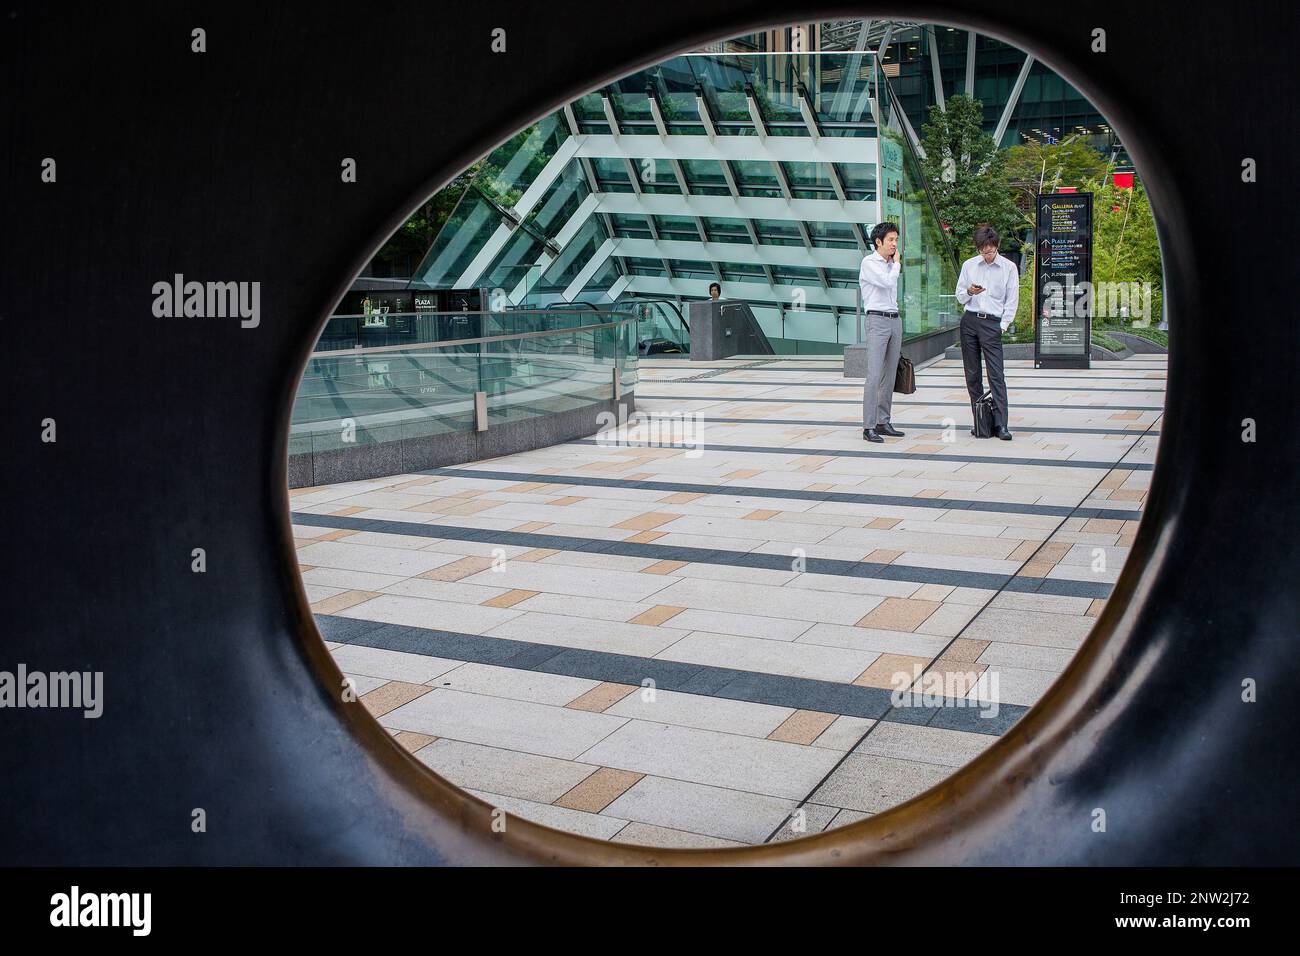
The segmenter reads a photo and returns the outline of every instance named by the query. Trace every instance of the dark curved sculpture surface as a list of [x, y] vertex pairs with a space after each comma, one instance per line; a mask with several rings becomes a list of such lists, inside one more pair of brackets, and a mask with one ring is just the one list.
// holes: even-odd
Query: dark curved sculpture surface
[[[106, 7], [59, 11], [28, 3], [6, 18], [8, 172], [0, 191], [6, 217], [0, 311], [7, 334], [4, 668], [103, 671], [104, 715], [32, 709], [0, 711], [0, 864], [412, 864], [543, 862], [640, 863], [1254, 864], [1300, 862], [1295, 822], [1300, 549], [1294, 477], [1300, 473], [1293, 249], [1266, 242], [1293, 205], [1294, 105], [1260, 105], [1254, 51], [1297, 29], [1287, 6], [1269, 2], [1234, 11], [1231, 45], [1213, 28], [1223, 10], [1201, 0], [1180, 6], [1176, 24], [1158, 7], [1082, 4], [964, 8], [941, 2], [805, 6], [696, 0], [599, 35], [572, 25], [607, 23], [607, 4], [565, 1], [562, 19], [548, 4], [475, 4], [450, 26], [434, 4], [366, 7], [337, 20], [266, 5], [249, 14], [175, 3], [134, 21]], [[341, 701], [341, 677], [315, 630], [294, 562], [286, 490], [287, 420], [298, 374], [325, 319], [379, 244], [428, 196], [510, 133], [600, 83], [689, 47], [772, 24], [848, 15], [894, 15], [980, 29], [1030, 51], [1068, 79], [1109, 117], [1141, 171], [1159, 221], [1174, 346], [1155, 482], [1130, 560], [1093, 634], [1056, 687], [1000, 742], [931, 792], [857, 825], [788, 844], [733, 851], [666, 851], [604, 844], [512, 819], [504, 834], [492, 831], [489, 808], [428, 773], [355, 704]], [[151, 287], [178, 274], [197, 281], [260, 281], [260, 320], [154, 317]], [[489, 52], [493, 28], [507, 29], [508, 53]], [[206, 29], [207, 53], [190, 52], [193, 27]], [[41, 182], [42, 158], [57, 159], [57, 182]], [[1107, 29], [1107, 52], [1091, 52], [1093, 28]], [[357, 182], [341, 182], [343, 159], [356, 159]], [[1245, 157], [1258, 162], [1258, 182], [1242, 182]], [[1242, 442], [1243, 419], [1255, 419], [1258, 441]], [[44, 420], [55, 420], [57, 442], [41, 441]], [[1242, 702], [1243, 681], [1256, 682], [1257, 702]], [[1106, 833], [1091, 828], [1095, 808], [1106, 810]], [[205, 550], [206, 571], [192, 571], [193, 549]]]

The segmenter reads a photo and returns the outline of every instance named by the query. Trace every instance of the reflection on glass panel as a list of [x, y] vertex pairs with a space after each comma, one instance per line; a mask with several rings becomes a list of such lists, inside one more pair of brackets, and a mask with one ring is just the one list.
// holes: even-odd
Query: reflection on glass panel
[[483, 246], [503, 223], [503, 218], [486, 199], [471, 188], [466, 190], [413, 277], [413, 285], [428, 288], [455, 288], [458, 280]]
[[615, 235], [620, 237], [652, 239], [652, 236], [649, 223], [646, 217], [633, 215], [613, 214], [610, 219]]
[[876, 200], [877, 178], [876, 163], [839, 163], [837, 167], [849, 199], [854, 200]]
[[900, 228], [899, 247], [904, 251], [898, 297], [906, 338], [957, 326], [961, 311], [955, 300], [956, 270], [955, 255], [943, 232], [925, 187], [919, 161], [901, 125], [898, 106], [886, 82], [881, 103], [882, 119], [885, 125], [880, 138], [880, 164], [882, 220], [897, 222]]
[[623, 261], [630, 275], [637, 275], [663, 277], [667, 274], [662, 260], [656, 259], [636, 257], [624, 257]]
[[747, 196], [780, 197], [781, 193], [777, 173], [773, 164], [763, 160], [732, 160], [731, 165], [741, 193]]
[[559, 112], [550, 115], [512, 137], [492, 152], [474, 182], [496, 201], [507, 208], [512, 208], [568, 136], [568, 128]]
[[578, 233], [563, 249], [559, 257], [545, 269], [535, 289], [539, 293], [562, 292], [574, 281], [605, 239], [605, 235], [598, 218], [593, 217], [580, 229]]
[[851, 223], [810, 221], [805, 224], [812, 239], [814, 246], [824, 248], [858, 248], [857, 238]]
[[699, 241], [699, 235], [696, 225], [696, 221], [691, 217], [683, 216], [654, 216], [655, 227], [662, 238], [689, 241]]
[[706, 217], [704, 221], [707, 236], [712, 241], [740, 243], [750, 243], [750, 235], [742, 219]]
[[704, 194], [729, 195], [727, 183], [721, 163], [716, 160], [693, 160], [687, 159], [681, 161], [684, 174], [693, 193]]
[[789, 220], [754, 220], [755, 228], [762, 243], [779, 245], [788, 244], [803, 244], [802, 237], [796, 222]]
[[639, 179], [641, 190], [648, 193], [681, 195], [681, 189], [670, 161], [666, 159], [652, 158], [641, 158], [633, 160]]
[[526, 224], [549, 238], [553, 238], [574, 213], [590, 191], [581, 169], [576, 163], [570, 162], [565, 166], [560, 175], [547, 191], [540, 202], [536, 204], [525, 219]]
[[691, 260], [669, 259], [669, 263], [675, 275], [684, 278], [714, 278], [715, 274], [711, 263], [705, 261]]

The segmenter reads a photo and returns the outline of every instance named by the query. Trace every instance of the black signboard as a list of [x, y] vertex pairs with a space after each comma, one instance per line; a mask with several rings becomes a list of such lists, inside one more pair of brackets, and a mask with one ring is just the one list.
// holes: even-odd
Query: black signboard
[[1038, 196], [1037, 211], [1034, 306], [1035, 310], [1035, 368], [1090, 368], [1092, 296], [1085, 293], [1091, 286], [1092, 264], [1092, 193], [1055, 193]]

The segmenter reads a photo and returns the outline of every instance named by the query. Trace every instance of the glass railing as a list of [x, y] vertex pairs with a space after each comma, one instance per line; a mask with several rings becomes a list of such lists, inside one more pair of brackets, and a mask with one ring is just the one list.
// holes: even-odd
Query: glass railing
[[[620, 314], [585, 310], [558, 316], [567, 326], [432, 342], [362, 347], [346, 351], [319, 347], [311, 356], [299, 386], [291, 417], [290, 456], [344, 451], [354, 446], [403, 441], [472, 430], [598, 404], [614, 397], [616, 374], [619, 394], [633, 390], [637, 376], [636, 319]], [[525, 323], [535, 321], [536, 314], [488, 313], [485, 318], [505, 328], [515, 319]], [[476, 417], [476, 394], [483, 393], [486, 419]]]
[[613, 321], [617, 316], [588, 303], [567, 303], [560, 307], [541, 309], [508, 309], [500, 311], [408, 312], [373, 312], [369, 314], [339, 314], [329, 318], [314, 350], [320, 352], [393, 346], [414, 346], [453, 340], [571, 328], [576, 326]]

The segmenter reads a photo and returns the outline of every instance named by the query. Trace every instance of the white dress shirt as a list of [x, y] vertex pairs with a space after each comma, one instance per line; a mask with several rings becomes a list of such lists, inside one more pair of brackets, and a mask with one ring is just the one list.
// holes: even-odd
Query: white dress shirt
[[897, 288], [900, 271], [897, 254], [892, 262], [886, 260], [877, 252], [873, 252], [863, 258], [860, 270], [859, 284], [863, 302], [862, 307], [864, 312], [871, 310], [882, 311], [898, 311], [897, 298]]
[[[1002, 331], [1006, 330], [1014, 320], [1018, 306], [1019, 276], [1017, 267], [1011, 260], [1001, 255], [996, 256], [992, 264], [986, 263], [981, 255], [976, 255], [963, 263], [957, 282], [956, 299], [968, 310], [987, 313], [1000, 317]], [[967, 290], [972, 285], [982, 286], [984, 291], [972, 297]]]

